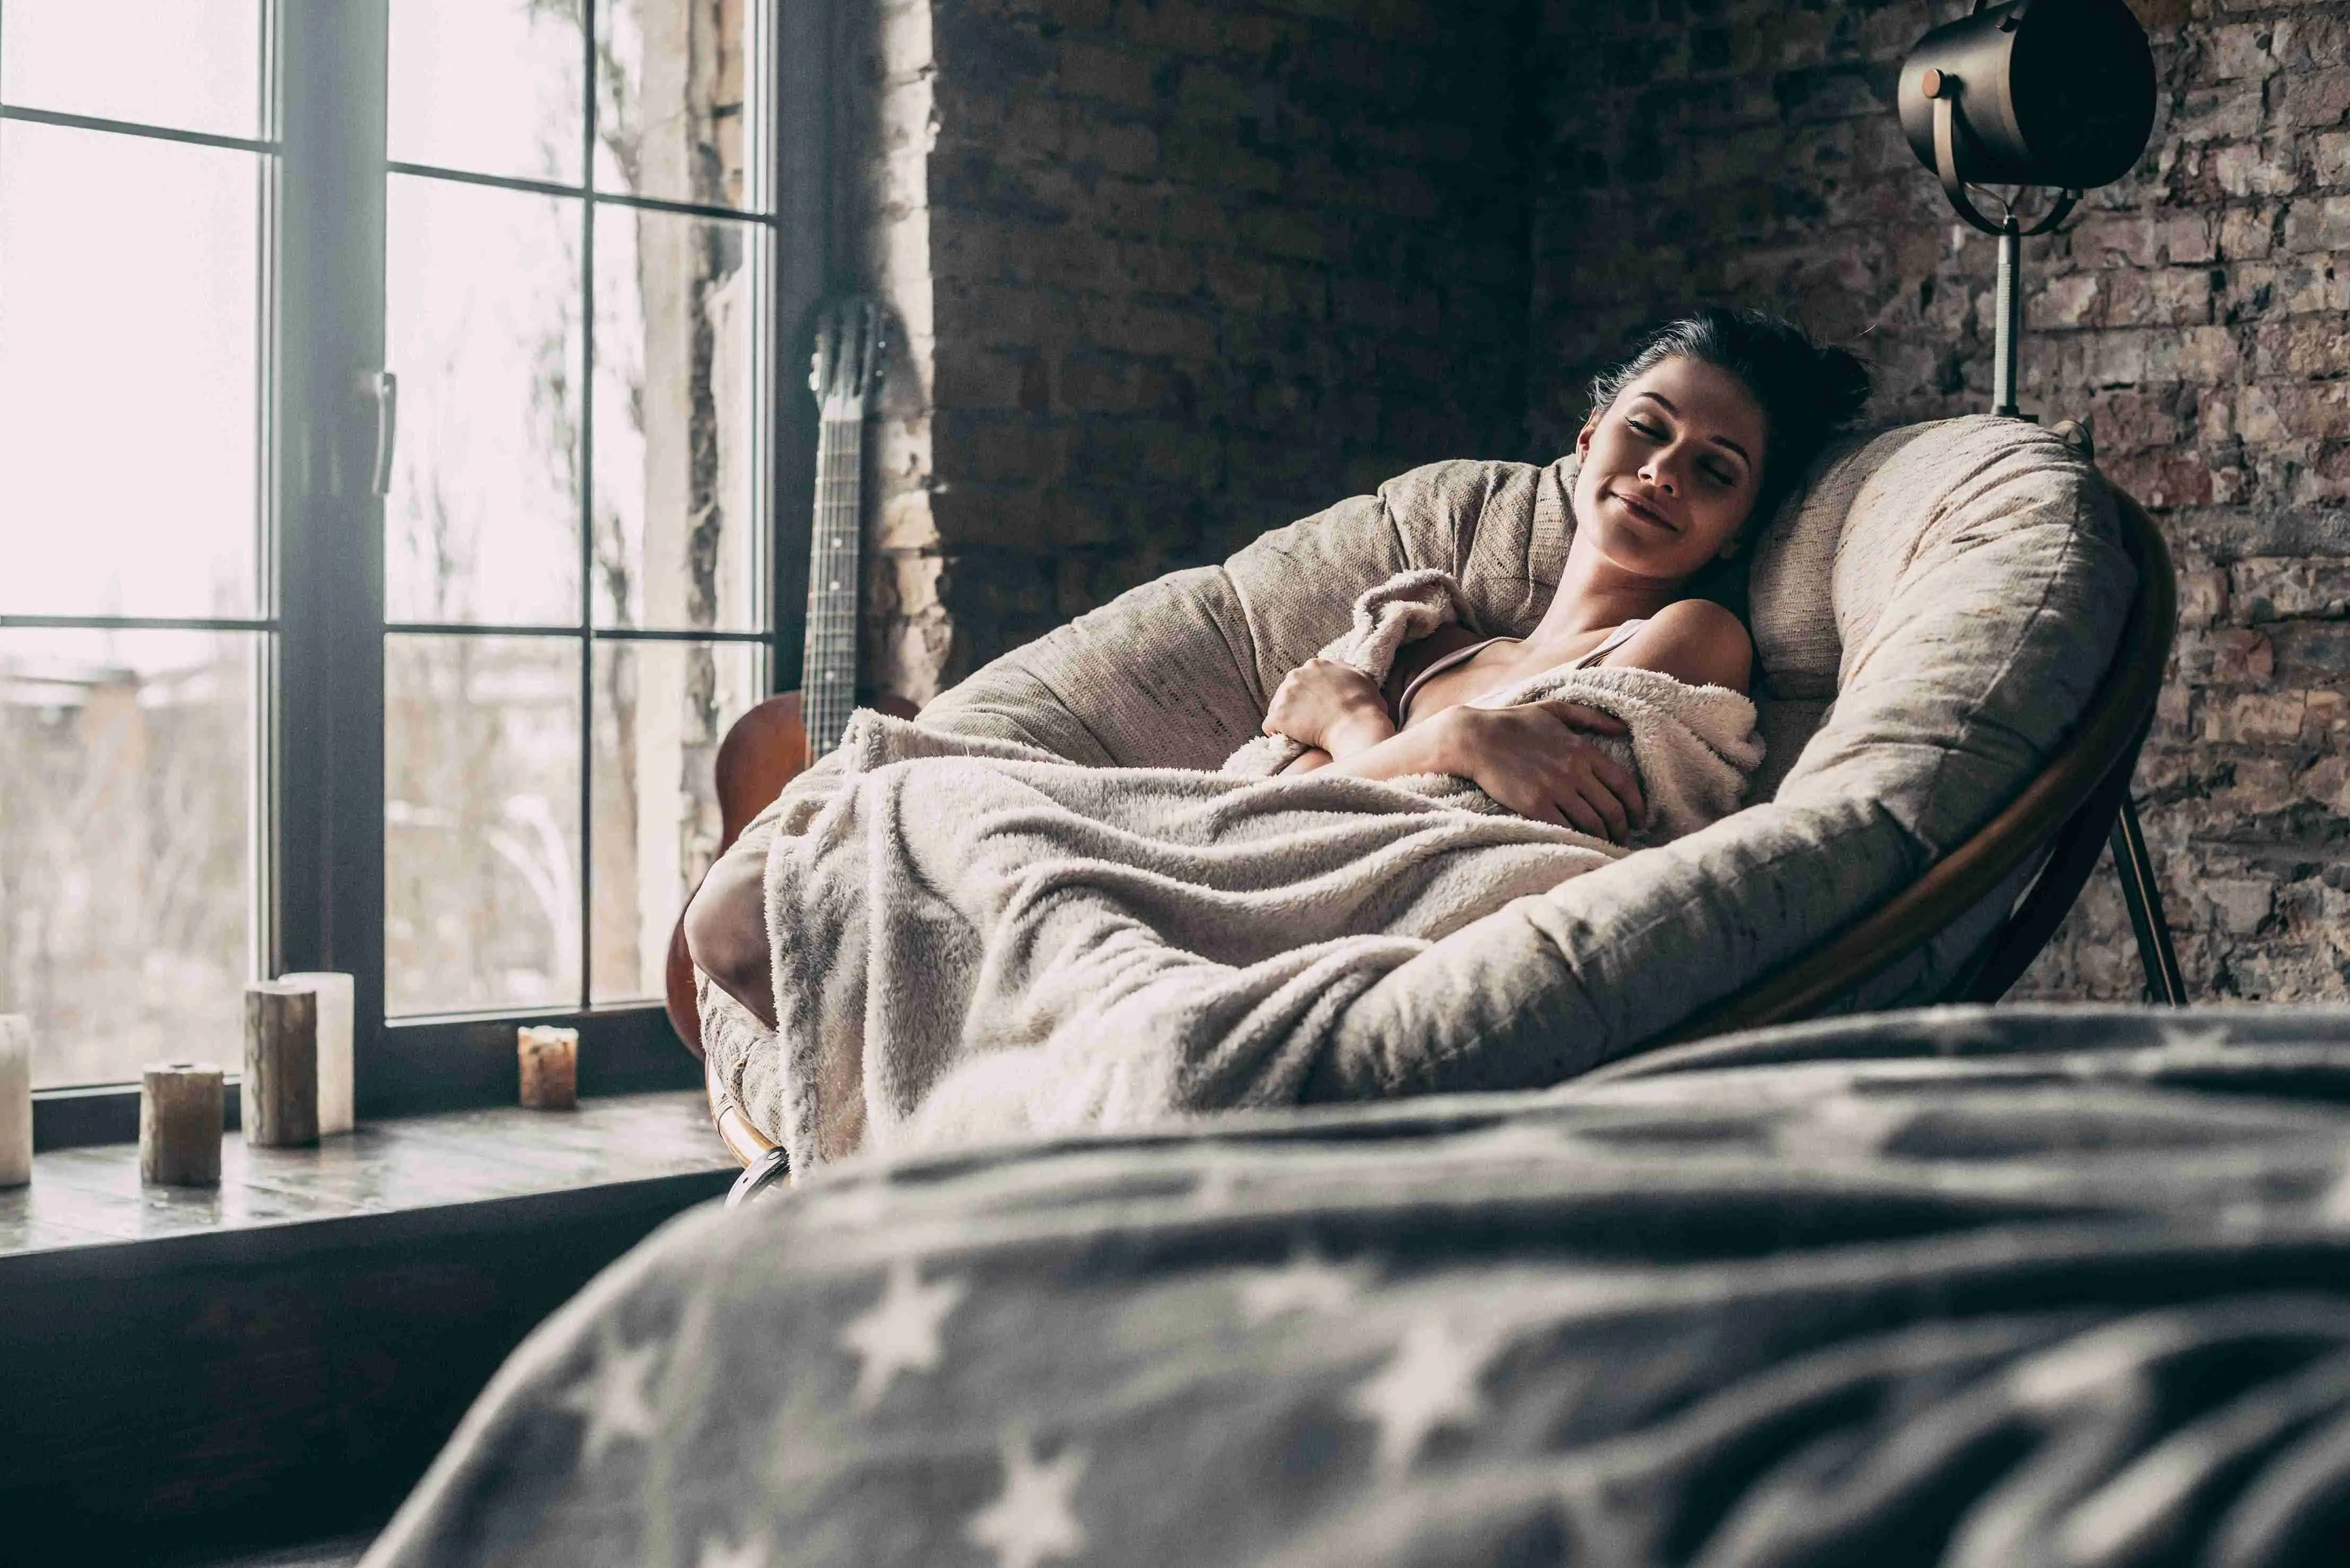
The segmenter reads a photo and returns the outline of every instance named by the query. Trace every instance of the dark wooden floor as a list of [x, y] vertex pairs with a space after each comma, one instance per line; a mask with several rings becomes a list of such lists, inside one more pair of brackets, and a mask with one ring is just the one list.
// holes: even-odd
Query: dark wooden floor
[[174, 1562], [171, 1568], [354, 1568], [373, 1539], [373, 1531], [304, 1544], [254, 1552], [246, 1552], [230, 1555], [207, 1554]]
[[37, 1156], [30, 1187], [0, 1190], [0, 1281], [12, 1257], [65, 1248], [198, 1235], [548, 1194], [618, 1182], [733, 1169], [710, 1125], [702, 1096], [690, 1092], [665, 1092], [584, 1101], [576, 1112], [554, 1113], [504, 1107], [429, 1116], [369, 1125], [307, 1149], [251, 1148], [234, 1132], [223, 1145], [223, 1180], [217, 1189], [143, 1187], [134, 1145], [53, 1150]]
[[588, 1101], [571, 1114], [503, 1107], [375, 1124], [308, 1150], [256, 1149], [231, 1137], [217, 1189], [142, 1188], [134, 1147], [109, 1146], [41, 1153], [31, 1187], [0, 1196], [0, 1561], [338, 1568], [356, 1560], [513, 1345], [596, 1273], [677, 1212], [723, 1194], [735, 1169], [711, 1129], [700, 1094], [670, 1092]]

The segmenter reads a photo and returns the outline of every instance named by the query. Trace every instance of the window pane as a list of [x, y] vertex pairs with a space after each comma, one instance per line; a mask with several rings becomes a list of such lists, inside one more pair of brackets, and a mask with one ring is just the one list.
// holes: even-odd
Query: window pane
[[766, 211], [761, 138], [766, 117], [763, 23], [766, 6], [740, 0], [598, 0], [599, 88], [596, 179], [598, 189], [709, 205]]
[[252, 634], [0, 630], [0, 1011], [30, 1014], [36, 1030], [34, 1081], [38, 1087], [134, 1079], [146, 1061], [189, 1056], [232, 1064], [242, 1055], [242, 991], [250, 971], [254, 660], [259, 638]]
[[660, 997], [671, 931], [684, 901], [715, 856], [721, 826], [713, 771], [716, 747], [733, 720], [759, 698], [762, 653], [756, 645], [659, 642], [599, 642], [595, 649], [593, 998], [599, 1002]]
[[386, 986], [388, 1012], [398, 1014], [577, 1003], [580, 960], [579, 809], [581, 755], [579, 645], [571, 639], [394, 635], [386, 639]]
[[598, 623], [673, 629], [755, 629], [762, 455], [760, 399], [764, 313], [760, 306], [764, 231], [756, 225], [601, 206], [596, 214], [597, 309], [595, 400], [596, 607]]
[[580, 618], [578, 540], [581, 202], [397, 175], [390, 180], [387, 222], [387, 333], [390, 367], [399, 377], [400, 413], [392, 485], [386, 509], [387, 614], [390, 620], [577, 625]]
[[14, 105], [238, 137], [261, 137], [261, 0], [6, 0], [0, 7], [0, 99]]
[[257, 317], [262, 156], [10, 120], [0, 133], [0, 613], [240, 617], [254, 612], [258, 445]]
[[578, 26], [565, 16], [577, 2], [559, 5], [545, 0], [392, 0], [389, 45], [388, 149], [390, 160], [576, 185], [580, 181], [585, 109], [584, 46]]

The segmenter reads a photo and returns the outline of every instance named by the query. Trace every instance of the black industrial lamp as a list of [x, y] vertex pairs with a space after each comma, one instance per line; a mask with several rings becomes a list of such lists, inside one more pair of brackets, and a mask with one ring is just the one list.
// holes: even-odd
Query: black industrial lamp
[[[2146, 34], [2122, 0], [2017, 0], [1993, 6], [1978, 0], [1971, 16], [1926, 34], [1901, 67], [1896, 102], [1904, 133], [1919, 160], [1937, 174], [1952, 206], [1966, 223], [1998, 238], [1998, 312], [1994, 372], [1994, 413], [2016, 416], [2016, 343], [2021, 328], [2022, 291], [2017, 278], [2022, 238], [2049, 233], [2069, 214], [2083, 191], [2112, 182], [2128, 171], [2147, 145], [2156, 109], [2155, 69]], [[2047, 210], [2027, 229], [2017, 213], [2021, 195], [1995, 196], [2002, 216], [1994, 223], [1976, 204], [1969, 187], [2001, 185], [2056, 191]]]
[[[1896, 104], [1905, 135], [1921, 162], [1935, 172], [1960, 218], [1999, 239], [1992, 412], [2019, 419], [2017, 360], [2022, 326], [2021, 240], [2052, 231], [2070, 213], [2083, 192], [2120, 179], [2147, 146], [2156, 111], [2156, 77], [2147, 34], [2122, 0], [2014, 0], [1995, 6], [1977, 0], [1970, 16], [1925, 34], [1900, 67]], [[2177, 1005], [2188, 1001], [2133, 800], [2125, 789], [2110, 840], [2152, 998]], [[2041, 214], [2026, 227], [2021, 213], [2029, 190], [2054, 191]], [[2008, 187], [1983, 194], [2000, 209], [1997, 222], [1984, 214], [1974, 192], [1982, 187]], [[2086, 429], [2068, 421], [2071, 440], [2086, 454], [2090, 450]]]

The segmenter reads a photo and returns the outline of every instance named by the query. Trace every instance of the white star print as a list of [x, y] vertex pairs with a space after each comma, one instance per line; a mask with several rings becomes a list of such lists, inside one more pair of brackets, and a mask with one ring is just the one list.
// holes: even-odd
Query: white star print
[[859, 1407], [869, 1409], [879, 1402], [900, 1370], [934, 1370], [941, 1358], [941, 1328], [967, 1291], [967, 1285], [959, 1280], [943, 1280], [926, 1286], [920, 1282], [919, 1264], [909, 1259], [892, 1263], [882, 1295], [874, 1307], [847, 1324], [840, 1335], [842, 1345], [859, 1357], [862, 1364], [856, 1397]]
[[868, 1231], [889, 1217], [890, 1191], [884, 1184], [867, 1182], [852, 1187], [844, 1183], [809, 1189], [804, 1189], [803, 1211], [808, 1223], [828, 1229]]
[[1230, 1209], [1236, 1198], [1238, 1183], [1235, 1174], [1228, 1164], [1218, 1162], [1210, 1164], [1194, 1188], [1193, 1199], [1199, 1209], [1211, 1213]]
[[2163, 1050], [2186, 1054], [2198, 1054], [2221, 1051], [2231, 1044], [2234, 1032], [2228, 1024], [2215, 1023], [2158, 1023], [2155, 1032]]
[[612, 1441], [624, 1438], [644, 1439], [657, 1434], [660, 1423], [647, 1398], [646, 1384], [661, 1347], [657, 1340], [630, 1350], [625, 1349], [609, 1328], [603, 1334], [596, 1375], [576, 1386], [561, 1402], [562, 1407], [582, 1415], [587, 1423], [582, 1443], [582, 1463], [594, 1465]]
[[2350, 1168], [2345, 1168], [2325, 1194], [2319, 1199], [2315, 1206], [2315, 1216], [2320, 1222], [2336, 1225], [2350, 1225]]
[[1477, 1380], [1491, 1349], [1488, 1342], [1458, 1338], [1439, 1319], [1424, 1318], [1411, 1324], [1395, 1355], [1379, 1372], [1357, 1388], [1349, 1407], [1378, 1426], [1378, 1464], [1393, 1474], [1409, 1469], [1429, 1435], [1441, 1426], [1464, 1426], [1474, 1420], [1482, 1408]]
[[1070, 1443], [1048, 1464], [1038, 1464], [1024, 1435], [1015, 1428], [1005, 1433], [1003, 1448], [1004, 1487], [1003, 1496], [967, 1523], [966, 1538], [994, 1553], [999, 1568], [1033, 1568], [1054, 1558], [1073, 1557], [1086, 1546], [1085, 1532], [1071, 1510], [1071, 1495], [1088, 1461], [1083, 1450]]
[[1285, 1267], [1237, 1271], [1236, 1284], [1242, 1314], [1253, 1325], [1290, 1313], [1300, 1311], [1336, 1315], [1349, 1306], [1368, 1280], [1369, 1267], [1361, 1261], [1339, 1266], [1327, 1261], [1312, 1246], [1301, 1247]]
[[697, 1568], [765, 1568], [768, 1558], [766, 1545], [754, 1535], [747, 1535], [740, 1545], [730, 1548], [723, 1545], [717, 1536], [705, 1537], [697, 1562]]

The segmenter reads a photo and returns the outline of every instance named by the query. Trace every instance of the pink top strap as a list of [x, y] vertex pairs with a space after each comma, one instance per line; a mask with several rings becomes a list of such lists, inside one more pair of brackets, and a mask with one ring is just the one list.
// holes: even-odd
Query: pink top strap
[[[1408, 722], [1411, 702], [1421, 686], [1433, 677], [1468, 661], [1482, 649], [1506, 639], [1492, 638], [1452, 650], [1432, 661], [1409, 682], [1397, 701], [1396, 720], [1399, 729]], [[1648, 622], [1643, 618], [1622, 622], [1598, 645], [1563, 668], [1576, 669], [1586, 668], [1626, 642]]]

